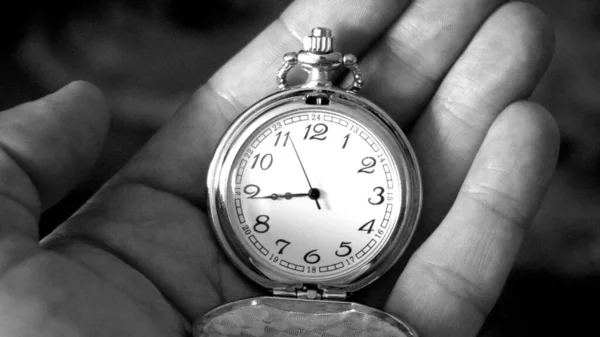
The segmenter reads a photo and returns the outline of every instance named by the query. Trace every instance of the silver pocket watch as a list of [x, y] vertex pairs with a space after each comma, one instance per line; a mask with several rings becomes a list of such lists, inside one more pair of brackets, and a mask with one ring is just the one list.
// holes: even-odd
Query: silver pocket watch
[[[400, 319], [377, 309], [347, 301], [351, 294], [378, 279], [396, 262], [409, 243], [419, 217], [422, 197], [420, 174], [415, 156], [404, 134], [391, 118], [376, 105], [357, 95], [363, 84], [363, 78], [354, 55], [333, 52], [333, 39], [328, 28], [313, 28], [312, 35], [305, 38], [303, 51], [285, 54], [283, 65], [277, 74], [280, 91], [265, 98], [253, 105], [234, 122], [220, 141], [208, 172], [208, 208], [213, 227], [221, 247], [233, 264], [250, 279], [265, 288], [271, 296], [246, 299], [220, 306], [194, 322], [194, 336], [416, 336], [415, 331]], [[341, 68], [347, 68], [355, 78], [349, 88], [337, 88], [332, 82], [332, 75]], [[289, 87], [286, 78], [289, 71], [297, 66], [309, 74], [305, 84]]]

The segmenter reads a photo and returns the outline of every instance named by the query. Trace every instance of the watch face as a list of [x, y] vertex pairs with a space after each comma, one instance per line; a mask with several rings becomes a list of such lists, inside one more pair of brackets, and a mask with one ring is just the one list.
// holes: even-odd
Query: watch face
[[221, 217], [226, 223], [227, 240], [234, 241], [238, 256], [247, 260], [271, 280], [310, 283], [336, 284], [354, 279], [372, 266], [382, 252], [389, 252], [395, 243], [390, 241], [401, 239], [397, 244], [406, 245], [414, 224], [409, 224], [408, 229], [402, 219], [407, 210], [407, 199], [413, 204], [415, 198], [407, 193], [421, 193], [410, 178], [411, 160], [402, 156], [396, 136], [367, 112], [351, 113], [333, 100], [325, 106], [300, 103], [268, 113], [247, 123], [231, 140], [228, 156], [219, 172], [222, 188], [223, 207]]
[[397, 166], [385, 145], [362, 123], [337, 113], [314, 109], [288, 113], [261, 126], [243, 146], [234, 163], [230, 178], [230, 194], [228, 210], [234, 214], [233, 227], [236, 235], [255, 259], [261, 260], [277, 272], [302, 281], [327, 280], [355, 271], [365, 264], [385, 246], [398, 218], [402, 195], [402, 188]]

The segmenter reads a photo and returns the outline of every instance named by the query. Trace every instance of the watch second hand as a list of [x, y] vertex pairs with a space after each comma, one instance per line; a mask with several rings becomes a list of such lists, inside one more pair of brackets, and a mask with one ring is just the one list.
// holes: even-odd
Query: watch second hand
[[[308, 183], [310, 190], [311, 191], [315, 191], [311, 184], [305, 169], [299, 155], [294, 143], [292, 137], [289, 137], [289, 139], [291, 143], [295, 153], [298, 159], [304, 174]], [[318, 200], [318, 197], [313, 199], [311, 196], [311, 199], [315, 200], [316, 205], [319, 210], [321, 209], [321, 207]]]

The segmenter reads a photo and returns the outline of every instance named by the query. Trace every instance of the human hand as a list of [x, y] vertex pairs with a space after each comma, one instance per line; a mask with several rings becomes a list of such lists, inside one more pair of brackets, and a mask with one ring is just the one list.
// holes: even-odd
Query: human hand
[[407, 1], [297, 1], [274, 23], [220, 70], [141, 151], [78, 212], [38, 245], [36, 233], [38, 214], [61, 198], [92, 164], [100, 148], [107, 124], [106, 110], [100, 94], [87, 84], [75, 84], [48, 98], [14, 108], [0, 115], [0, 174], [2, 229], [0, 240], [0, 336], [185, 336], [192, 320], [220, 304], [259, 294], [259, 290], [231, 266], [215, 243], [205, 212], [204, 188], [206, 172], [215, 145], [229, 123], [250, 104], [277, 89], [274, 77], [284, 52], [298, 50], [299, 39], [315, 26], [328, 26], [337, 34], [336, 50], [358, 54], [367, 83], [362, 94], [386, 110], [407, 132], [421, 164], [424, 188], [424, 205], [417, 243], [439, 226], [412, 256], [386, 303], [385, 310], [403, 317], [423, 336], [475, 336], [497, 297], [551, 175], [556, 158], [558, 133], [551, 116], [541, 107], [524, 101], [542, 74], [551, 55], [553, 39], [550, 27], [538, 11], [519, 2], [501, 6], [502, 0], [417, 0], [408, 6]]

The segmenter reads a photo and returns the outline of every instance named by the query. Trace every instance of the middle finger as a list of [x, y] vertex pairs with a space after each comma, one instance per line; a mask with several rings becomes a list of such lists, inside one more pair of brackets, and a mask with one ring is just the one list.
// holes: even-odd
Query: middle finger
[[454, 0], [415, 0], [406, 10], [403, 15], [368, 54], [363, 57], [361, 65], [367, 84], [360, 93], [385, 109], [403, 128], [411, 123], [423, 109], [438, 87], [445, 75], [461, 54], [484, 21], [504, 0], [480, 0], [476, 1]]

